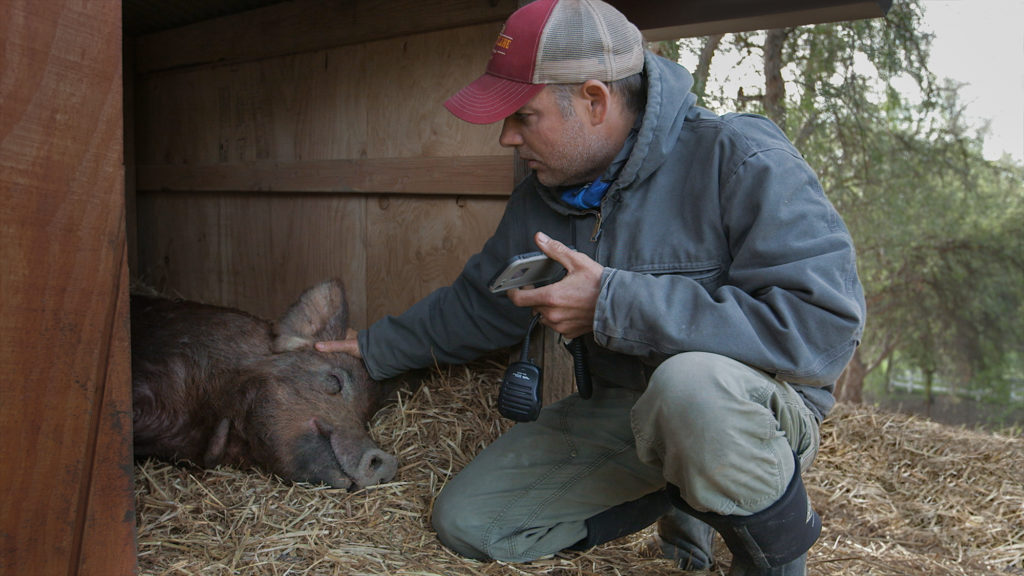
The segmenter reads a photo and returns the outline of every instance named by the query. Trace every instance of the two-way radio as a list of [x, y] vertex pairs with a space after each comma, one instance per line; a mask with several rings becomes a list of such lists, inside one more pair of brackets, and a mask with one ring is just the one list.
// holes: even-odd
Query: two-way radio
[[499, 392], [497, 405], [500, 413], [505, 417], [520, 422], [534, 421], [538, 417], [542, 404], [542, 372], [541, 368], [529, 360], [529, 346], [530, 336], [541, 315], [536, 313], [531, 320], [523, 344], [520, 360], [510, 364], [502, 380]]
[[[530, 337], [541, 315], [536, 313], [532, 318], [523, 343], [520, 360], [510, 364], [502, 380], [498, 397], [498, 410], [503, 416], [518, 422], [527, 422], [535, 420], [538, 416], [542, 406], [543, 396], [542, 369], [529, 360], [529, 347]], [[589, 400], [593, 391], [586, 355], [586, 350], [582, 338], [575, 338], [565, 344], [573, 357], [574, 375], [580, 397]]]

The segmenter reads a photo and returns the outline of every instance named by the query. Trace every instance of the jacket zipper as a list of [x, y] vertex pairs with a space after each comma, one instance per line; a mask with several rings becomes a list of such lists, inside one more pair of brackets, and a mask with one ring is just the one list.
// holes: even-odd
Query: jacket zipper
[[596, 210], [591, 212], [595, 216], [596, 220], [590, 238], [590, 242], [595, 243], [597, 242], [601, 234], [602, 230], [602, 225], [603, 221], [602, 214], [600, 210]]
[[[589, 249], [584, 252], [596, 259], [597, 255], [596, 249], [596, 245], [602, 231], [602, 225], [603, 219], [600, 210], [588, 210], [585, 214], [595, 216], [596, 220], [590, 236], [589, 241], [593, 246], [591, 255]], [[577, 238], [577, 221], [580, 218], [571, 216], [569, 220], [570, 228], [570, 238], [572, 238], [573, 248], [578, 250], [582, 248], [576, 244]]]

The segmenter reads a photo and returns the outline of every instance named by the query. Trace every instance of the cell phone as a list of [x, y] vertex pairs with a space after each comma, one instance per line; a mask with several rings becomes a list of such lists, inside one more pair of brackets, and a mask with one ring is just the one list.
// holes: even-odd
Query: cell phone
[[509, 260], [505, 268], [491, 279], [489, 286], [491, 293], [500, 293], [510, 289], [529, 285], [540, 286], [560, 279], [565, 272], [564, 267], [556, 261], [549, 258], [543, 253], [538, 251], [515, 256]]

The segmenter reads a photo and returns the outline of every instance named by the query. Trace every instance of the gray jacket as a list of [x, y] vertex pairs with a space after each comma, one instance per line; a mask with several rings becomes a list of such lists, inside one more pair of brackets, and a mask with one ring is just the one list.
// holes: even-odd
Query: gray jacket
[[489, 294], [486, 284], [512, 255], [537, 250], [531, 238], [538, 230], [581, 251], [605, 266], [592, 334], [585, 338], [595, 385], [643, 388], [652, 370], [671, 355], [688, 351], [712, 352], [739, 360], [795, 385], [810, 407], [822, 418], [835, 403], [830, 390], [860, 341], [866, 306], [856, 270], [854, 246], [845, 225], [824, 194], [814, 173], [779, 129], [764, 117], [742, 114], [718, 116], [695, 105], [690, 73], [676, 64], [647, 53], [645, 67], [648, 91], [645, 113], [607, 176], [617, 175], [598, 211], [580, 211], [564, 205], [532, 175], [516, 186], [498, 228], [451, 286], [436, 290], [401, 315], [384, 317], [359, 334], [360, 347], [371, 375], [379, 380], [436, 363], [459, 363], [522, 341], [531, 311], [513, 306], [505, 296]]

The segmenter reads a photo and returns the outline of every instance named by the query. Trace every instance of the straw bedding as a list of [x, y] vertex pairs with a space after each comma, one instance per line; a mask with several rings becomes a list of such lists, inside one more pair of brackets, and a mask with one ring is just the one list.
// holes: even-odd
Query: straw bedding
[[[495, 411], [496, 384], [504, 367], [496, 362], [434, 371], [416, 391], [404, 390], [372, 420], [371, 433], [380, 446], [398, 456], [402, 464], [394, 482], [353, 493], [319, 486], [287, 483], [258, 471], [206, 470], [151, 461], [138, 463], [135, 470], [139, 573], [145, 575], [205, 574], [210, 575], [653, 575], [680, 574], [669, 561], [657, 558], [648, 546], [653, 528], [582, 553], [570, 552], [529, 564], [483, 563], [459, 558], [438, 543], [428, 521], [433, 500], [446, 481], [510, 424]], [[975, 432], [861, 406], [839, 405], [822, 427], [822, 453], [804, 480], [824, 523], [823, 534], [808, 556], [810, 575], [1024, 575], [1024, 437]], [[716, 548], [718, 570], [706, 574], [724, 574], [730, 557], [719, 539]]]

